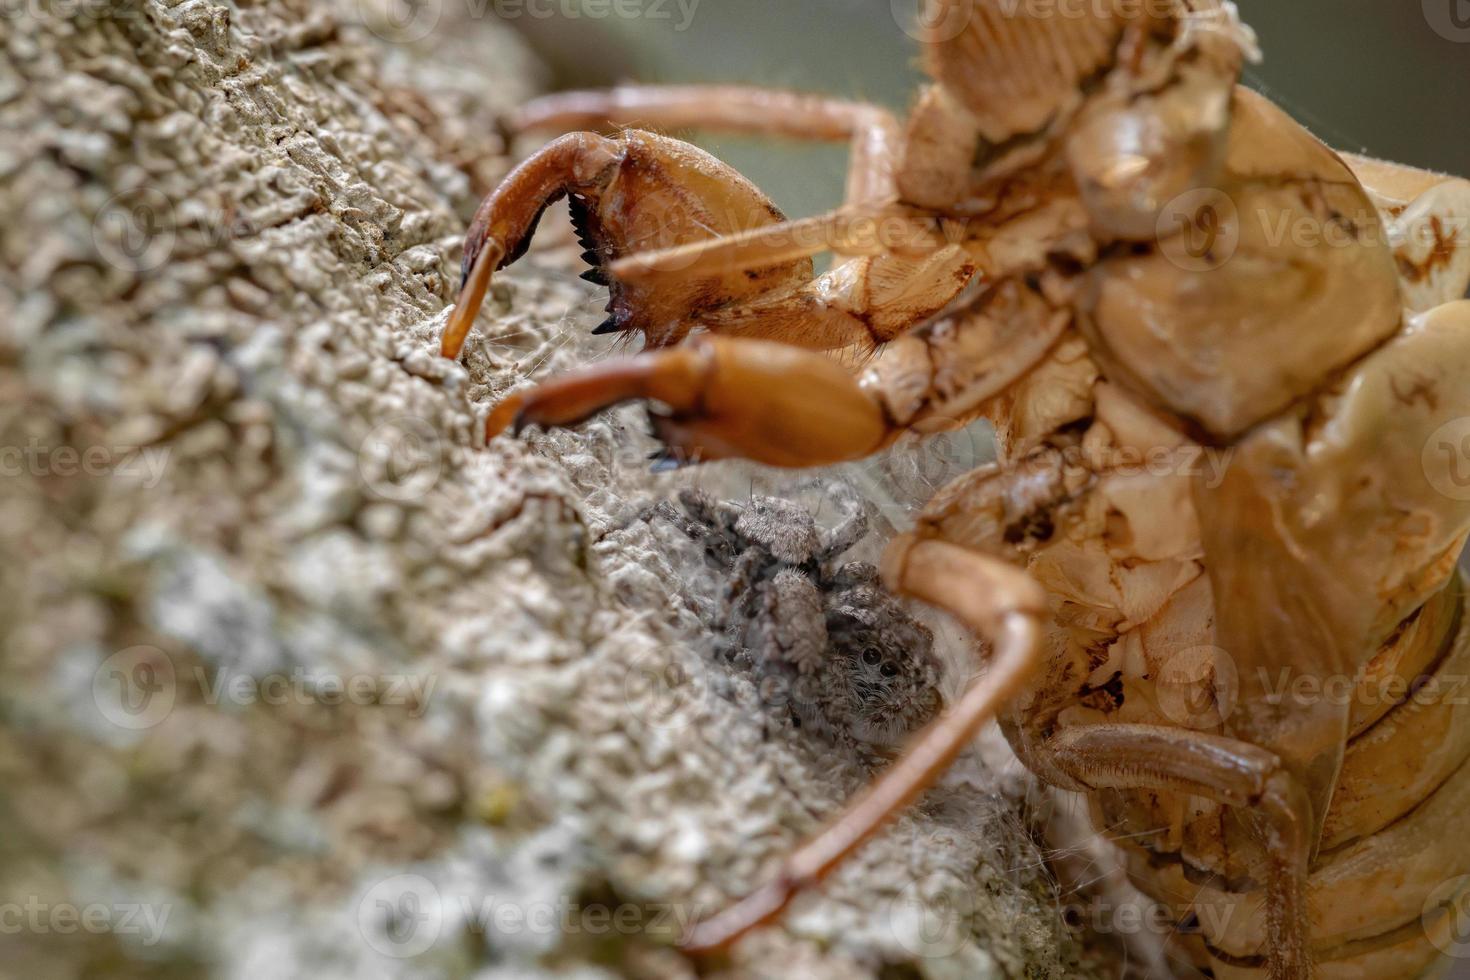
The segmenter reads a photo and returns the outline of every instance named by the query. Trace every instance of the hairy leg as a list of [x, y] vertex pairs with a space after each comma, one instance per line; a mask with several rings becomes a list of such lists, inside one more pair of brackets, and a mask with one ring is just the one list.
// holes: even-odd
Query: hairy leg
[[951, 246], [941, 220], [930, 213], [890, 202], [866, 201], [843, 206], [828, 213], [664, 249], [650, 250], [618, 260], [610, 268], [615, 275], [630, 282], [652, 282], [681, 272], [724, 273], [761, 268], [773, 262], [784, 262], [830, 252], [845, 258], [893, 254], [916, 257], [929, 255]]
[[1261, 833], [1269, 858], [1267, 894], [1269, 948], [1265, 951], [1271, 980], [1308, 980], [1310, 974], [1306, 885], [1313, 830], [1312, 807], [1306, 794], [1273, 753], [1235, 739], [1176, 728], [1122, 724], [1070, 727], [1041, 744], [1035, 760], [1047, 779], [1074, 791], [1153, 789], [1194, 794], [1230, 806], [1250, 809], [1258, 815]]
[[869, 353], [943, 311], [964, 289], [977, 270], [970, 256], [957, 245], [926, 256], [914, 258], [891, 254], [848, 260], [813, 280], [711, 311], [699, 317], [698, 325], [719, 336], [769, 339], [817, 350], [853, 347]]

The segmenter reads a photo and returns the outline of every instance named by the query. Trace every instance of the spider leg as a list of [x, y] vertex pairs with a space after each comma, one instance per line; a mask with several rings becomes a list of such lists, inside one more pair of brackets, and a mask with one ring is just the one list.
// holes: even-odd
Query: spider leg
[[826, 537], [819, 559], [825, 563], [837, 559], [858, 544], [869, 533], [870, 523], [866, 502], [854, 491], [840, 484], [830, 492], [841, 504], [845, 504], [845, 515]]
[[695, 954], [723, 949], [756, 927], [774, 920], [798, 894], [817, 885], [890, 820], [933, 784], [1001, 706], [1018, 693], [1037, 667], [1040, 620], [1046, 609], [1045, 593], [1024, 572], [1001, 560], [939, 541], [923, 541], [907, 536], [894, 540], [885, 557], [884, 577], [891, 589], [929, 602], [950, 612], [994, 646], [989, 670], [965, 693], [952, 710], [921, 732], [887, 772], [857, 799], [829, 827], [787, 857], [774, 879], [728, 910], [694, 927], [683, 947]]
[[741, 133], [828, 142], [850, 142], [851, 158], [845, 201], [881, 200], [893, 196], [894, 175], [900, 140], [900, 125], [890, 112], [874, 105], [777, 90], [731, 85], [695, 86], [630, 86], [598, 91], [576, 91], [553, 94], [529, 102], [512, 115], [508, 124], [513, 131], [541, 130], [563, 132], [579, 129], [600, 130], [630, 126], [662, 130], [687, 129]]

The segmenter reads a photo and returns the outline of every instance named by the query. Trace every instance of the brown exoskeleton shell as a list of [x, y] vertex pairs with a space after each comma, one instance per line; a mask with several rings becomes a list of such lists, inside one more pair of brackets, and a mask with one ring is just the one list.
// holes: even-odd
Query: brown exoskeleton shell
[[[456, 354], [494, 267], [523, 246], [529, 219], [557, 192], [576, 196], [617, 306], [660, 350], [554, 380], [506, 399], [487, 426], [568, 425], [630, 398], [662, 402], [657, 434], [685, 459], [747, 458], [793, 468], [861, 459], [899, 441], [987, 418], [995, 426], [1000, 459], [943, 487], [884, 556], [884, 582], [950, 613], [987, 643], [989, 668], [844, 815], [789, 857], [770, 883], [693, 932], [688, 950], [720, 948], [775, 917], [933, 782], [985, 721], [996, 717], [1020, 759], [1045, 783], [1088, 795], [1099, 827], [1119, 837], [1135, 882], [1189, 927], [1182, 949], [1218, 977], [1418, 977], [1448, 945], [1457, 877], [1470, 874], [1470, 850], [1453, 828], [1470, 801], [1470, 714], [1443, 690], [1470, 659], [1464, 587], [1456, 569], [1470, 526], [1470, 182], [1334, 153], [1269, 101], [1236, 85], [1255, 40], [1227, 2], [1101, 3], [1068, 14], [1000, 0], [929, 0], [924, 59], [934, 78], [903, 125], [875, 107], [750, 89], [633, 89], [559, 96], [523, 111], [526, 126], [706, 123], [727, 129], [848, 141], [853, 149], [846, 205], [830, 215], [782, 224], [743, 180], [636, 133], [564, 137], [530, 160], [487, 201], [467, 244], [465, 291], [445, 333], [444, 352]], [[839, 261], [820, 277], [804, 262], [825, 249]], [[650, 227], [645, 206], [681, 203]], [[730, 204], [753, 210], [711, 223]]]
[[924, 63], [930, 74], [971, 113], [982, 136], [991, 144], [1002, 144], [1016, 135], [1036, 133], [1057, 116], [1073, 111], [1083, 101], [1083, 86], [1113, 61], [1122, 32], [1132, 19], [1113, 4], [1090, 5], [1071, 16], [1059, 16], [1056, 10], [1035, 10], [1031, 5], [1010, 3], [1006, 0], [965, 0], [959, 3], [929, 3], [924, 19]]

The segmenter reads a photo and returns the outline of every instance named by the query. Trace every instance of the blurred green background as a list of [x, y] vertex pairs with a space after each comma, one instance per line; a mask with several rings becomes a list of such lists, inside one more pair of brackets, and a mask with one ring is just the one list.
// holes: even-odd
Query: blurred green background
[[[743, 82], [867, 98], [902, 111], [923, 77], [917, 66], [917, 46], [905, 29], [913, 25], [916, 0], [618, 0], [525, 0], [524, 5], [500, 3], [498, 8], [552, 67], [557, 88], [603, 86], [626, 80], [649, 82]], [[1260, 35], [1266, 61], [1248, 69], [1248, 83], [1269, 95], [1334, 147], [1470, 176], [1470, 0], [1240, 0], [1241, 13]], [[779, 146], [728, 137], [701, 136], [699, 142], [755, 180], [791, 215], [811, 213], [838, 203], [846, 159], [841, 148]]]

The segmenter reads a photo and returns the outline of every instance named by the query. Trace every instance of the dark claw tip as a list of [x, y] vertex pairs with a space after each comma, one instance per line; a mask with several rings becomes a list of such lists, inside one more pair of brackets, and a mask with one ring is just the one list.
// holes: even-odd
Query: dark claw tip
[[610, 317], [591, 331], [593, 335], [605, 335], [618, 332], [621, 328], [616, 317]]

